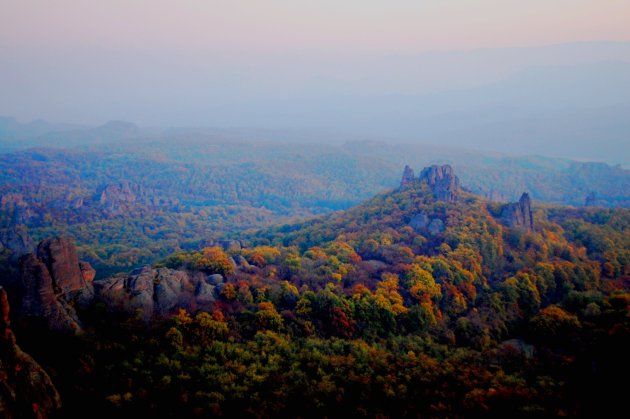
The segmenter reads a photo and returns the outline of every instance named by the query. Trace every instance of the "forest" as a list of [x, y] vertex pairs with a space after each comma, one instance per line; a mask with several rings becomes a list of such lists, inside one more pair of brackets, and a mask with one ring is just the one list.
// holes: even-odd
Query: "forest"
[[[114, 300], [103, 292], [89, 306], [76, 306], [83, 332], [59, 334], [33, 322], [14, 325], [20, 343], [49, 373], [63, 400], [60, 417], [92, 416], [203, 417], [212, 416], [277, 417], [367, 416], [394, 417], [526, 417], [555, 416], [590, 417], [623, 411], [630, 329], [630, 209], [578, 208], [534, 203], [530, 225], [509, 217], [514, 205], [494, 202], [459, 189], [454, 203], [439, 199], [428, 183], [414, 181], [410, 186], [383, 192], [349, 210], [238, 234], [245, 246], [209, 246], [177, 251], [153, 264], [155, 269], [218, 280], [210, 309], [200, 309], [191, 301], [175, 306], [167, 315], [147, 317], [133, 300], [135, 291], [130, 288]], [[131, 273], [123, 287], [140, 278]]]

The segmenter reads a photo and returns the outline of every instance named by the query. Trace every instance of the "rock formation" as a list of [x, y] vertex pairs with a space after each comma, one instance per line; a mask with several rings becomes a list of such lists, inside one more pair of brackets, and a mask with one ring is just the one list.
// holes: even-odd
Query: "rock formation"
[[14, 418], [47, 418], [61, 407], [61, 402], [59, 394], [48, 375], [33, 358], [21, 350], [16, 343], [16, 339], [11, 327], [9, 316], [9, 305], [6, 292], [0, 286], [0, 417], [9, 419]]
[[521, 228], [530, 231], [534, 229], [533, 217], [531, 207], [531, 200], [528, 193], [523, 193], [518, 202], [508, 204], [504, 206], [500, 217], [506, 225], [517, 228]]
[[155, 317], [162, 317], [174, 312], [179, 308], [184, 308], [192, 310], [202, 307], [206, 304], [214, 302], [217, 286], [223, 283], [224, 279], [221, 275], [213, 275], [207, 276], [199, 272], [192, 274], [182, 271], [165, 268], [153, 268], [149, 266], [132, 271], [128, 276], [116, 276], [95, 282], [95, 290], [98, 299], [107, 303], [109, 307], [131, 314], [139, 313], [140, 317], [147, 321]]
[[450, 165], [433, 165], [423, 169], [420, 173], [418, 178], [414, 177], [413, 170], [408, 166], [405, 167], [401, 182], [400, 189], [405, 190], [416, 182], [422, 183], [426, 183], [429, 187], [436, 199], [452, 203], [457, 201], [460, 191], [460, 186], [458, 178]]
[[79, 262], [75, 246], [71, 240], [66, 238], [51, 238], [42, 241], [38, 246], [36, 254], [31, 253], [22, 257], [20, 261], [20, 303], [19, 313], [24, 317], [38, 320], [46, 325], [50, 330], [75, 332], [80, 331], [80, 323], [73, 305], [86, 306], [92, 301], [94, 294], [92, 282], [96, 274], [88, 262]]
[[113, 185], [115, 184], [106, 185], [102, 190], [99, 195], [98, 201], [107, 215], [112, 216], [117, 216], [126, 214], [131, 210], [136, 200], [136, 196], [132, 191], [128, 182], [123, 182], [119, 185]]
[[459, 180], [450, 165], [444, 165], [440, 166], [436, 165], [431, 166], [423, 169], [419, 176], [419, 180], [428, 184], [436, 199], [448, 202], [454, 202], [457, 200], [460, 190]]
[[413, 170], [407, 165], [406, 165], [403, 172], [403, 175], [401, 180], [400, 189], [405, 189], [412, 185], [415, 179], [415, 175]]

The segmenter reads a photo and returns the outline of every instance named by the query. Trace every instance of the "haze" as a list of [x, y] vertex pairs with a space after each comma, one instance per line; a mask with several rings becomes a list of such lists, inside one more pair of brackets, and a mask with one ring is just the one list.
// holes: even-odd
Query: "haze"
[[200, 1], [25, 1], [1, 1], [0, 6], [0, 113], [24, 122], [36, 119], [97, 125], [109, 120], [127, 120], [152, 127], [191, 126], [305, 130], [342, 133], [403, 141], [445, 144], [518, 153], [536, 153], [629, 164], [630, 122], [630, 2], [624, 1], [515, 1], [511, 0], [445, 1]]

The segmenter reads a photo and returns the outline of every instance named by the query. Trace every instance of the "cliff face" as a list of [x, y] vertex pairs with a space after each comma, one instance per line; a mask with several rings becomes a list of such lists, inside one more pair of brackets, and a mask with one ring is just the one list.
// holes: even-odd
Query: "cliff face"
[[88, 305], [94, 297], [93, 282], [95, 272], [87, 262], [79, 262], [75, 246], [70, 239], [62, 238], [51, 238], [43, 241], [38, 245], [36, 254], [28, 254], [20, 259], [20, 283], [21, 305], [19, 311], [22, 317], [34, 318], [45, 323], [50, 330], [78, 332], [81, 328], [74, 306]]
[[0, 417], [9, 419], [14, 418], [47, 418], [62, 406], [59, 394], [47, 373], [29, 355], [22, 351], [16, 343], [16, 339], [11, 328], [9, 316], [9, 305], [6, 292], [0, 286]]
[[459, 178], [455, 175], [451, 165], [432, 165], [423, 169], [417, 178], [414, 177], [413, 170], [408, 166], [405, 167], [401, 182], [400, 189], [404, 190], [411, 186], [414, 182], [425, 183], [429, 186], [435, 198], [442, 201], [451, 202], [456, 202], [461, 191], [460, 187]]
[[507, 204], [503, 209], [500, 217], [506, 225], [516, 228], [521, 228], [530, 231], [534, 230], [534, 225], [531, 207], [531, 200], [528, 193], [523, 193], [518, 202]]

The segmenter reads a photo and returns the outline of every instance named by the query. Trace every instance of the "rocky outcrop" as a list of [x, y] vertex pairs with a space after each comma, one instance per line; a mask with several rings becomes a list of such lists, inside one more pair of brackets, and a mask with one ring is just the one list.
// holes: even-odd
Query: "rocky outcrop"
[[405, 167], [402, 178], [400, 188], [402, 190], [409, 188], [415, 183], [423, 183], [427, 184], [436, 199], [452, 203], [457, 201], [461, 190], [459, 180], [450, 165], [432, 165], [423, 169], [417, 178], [414, 177], [413, 170], [408, 166]]
[[531, 207], [531, 200], [528, 193], [523, 193], [518, 202], [508, 204], [502, 208], [500, 217], [503, 222], [510, 227], [524, 229], [531, 232], [534, 228], [534, 225]]
[[436, 165], [431, 166], [423, 169], [420, 174], [419, 177], [420, 182], [426, 182], [433, 193], [436, 199], [448, 202], [455, 202], [457, 199], [460, 192], [460, 186], [458, 177], [454, 173], [453, 168], [449, 165], [444, 165], [440, 166]]
[[87, 262], [79, 262], [75, 246], [71, 240], [66, 238], [52, 238], [44, 240], [38, 245], [36, 254], [31, 253], [22, 257], [20, 261], [20, 315], [26, 318], [35, 319], [40, 323], [44, 323], [50, 330], [77, 332], [81, 330], [80, 323], [77, 315], [74, 306], [88, 306], [94, 297], [93, 282], [95, 272]]
[[16, 339], [11, 327], [9, 315], [9, 305], [6, 292], [0, 286], [0, 418], [47, 418], [56, 412], [61, 406], [61, 402], [59, 394], [48, 375], [33, 358], [21, 350], [16, 343]]
[[96, 297], [100, 300], [106, 302], [109, 307], [131, 314], [137, 314], [141, 318], [147, 321], [155, 317], [164, 317], [180, 308], [185, 308], [191, 310], [202, 307], [215, 301], [217, 285], [224, 282], [222, 275], [213, 275], [207, 276], [200, 273], [190, 274], [186, 272], [165, 268], [153, 268], [149, 266], [132, 271], [128, 276], [117, 276], [95, 282]]
[[401, 181], [400, 188], [402, 190], [406, 189], [412, 185], [415, 179], [415, 175], [413, 170], [407, 165], [406, 165], [404, 169]]
[[98, 201], [107, 215], [114, 216], [124, 215], [130, 211], [136, 201], [136, 196], [132, 191], [128, 182], [123, 182], [118, 185], [114, 184], [106, 185], [102, 190], [99, 195]]

